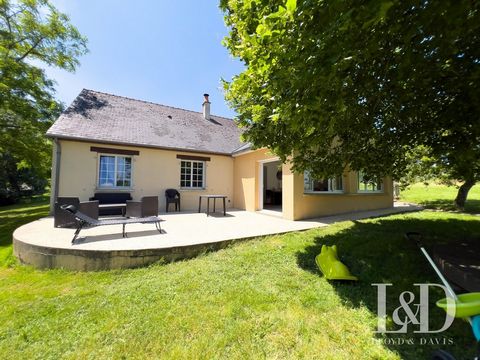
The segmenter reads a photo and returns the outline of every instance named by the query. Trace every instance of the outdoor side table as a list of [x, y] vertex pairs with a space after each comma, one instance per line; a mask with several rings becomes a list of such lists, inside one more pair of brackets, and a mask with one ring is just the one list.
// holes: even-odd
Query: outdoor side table
[[216, 199], [223, 199], [223, 215], [226, 216], [226, 200], [227, 196], [223, 195], [200, 195], [199, 198], [199, 207], [198, 212], [200, 213], [201, 212], [201, 208], [202, 198], [206, 198], [207, 200], [207, 209], [206, 213], [208, 217], [210, 213], [210, 199], [213, 199], [213, 212], [215, 212], [216, 208]]

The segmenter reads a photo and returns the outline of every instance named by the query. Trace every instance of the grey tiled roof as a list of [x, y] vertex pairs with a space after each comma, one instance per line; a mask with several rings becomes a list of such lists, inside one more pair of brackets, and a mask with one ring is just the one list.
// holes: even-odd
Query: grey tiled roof
[[201, 113], [128, 98], [84, 89], [64, 112], [60, 116], [47, 132], [47, 136], [70, 139], [85, 140], [96, 142], [151, 147], [168, 148], [180, 150], [225, 154], [230, 154], [242, 145], [240, 138], [241, 132], [232, 120], [218, 116], [212, 115], [210, 120], [206, 120]]

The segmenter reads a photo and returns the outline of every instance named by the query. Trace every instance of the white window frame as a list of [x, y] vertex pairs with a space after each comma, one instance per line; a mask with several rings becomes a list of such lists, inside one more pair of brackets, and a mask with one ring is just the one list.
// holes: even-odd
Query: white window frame
[[[344, 181], [343, 176], [338, 176], [334, 178], [328, 178], [328, 190], [313, 190], [313, 182], [316, 180], [312, 177], [311, 177], [309, 172], [305, 170], [304, 175], [304, 193], [323, 194], [343, 194], [344, 192]], [[335, 184], [336, 178], [340, 178], [342, 183], [342, 189], [333, 189], [333, 184]], [[310, 184], [311, 190], [305, 189], [305, 185], [306, 181], [307, 177]]]
[[360, 170], [357, 174], [357, 192], [360, 193], [382, 193], [384, 192], [384, 188], [382, 179], [380, 178], [378, 178], [376, 183], [377, 185], [377, 189], [373, 190], [367, 189], [362, 189], [360, 188], [360, 184], [364, 184], [365, 183], [360, 181], [363, 176], [363, 172], [361, 171]]
[[[100, 153], [98, 157], [97, 176], [97, 189], [132, 189], [133, 187], [133, 158], [132, 156], [124, 155], [119, 155], [103, 153]], [[101, 162], [101, 157], [104, 156], [109, 157], [113, 157], [115, 158], [114, 165], [115, 165], [114, 169], [114, 173], [115, 177], [114, 180], [114, 184], [118, 183], [117, 182], [117, 158], [129, 158], [130, 160], [130, 167], [131, 165], [130, 174], [130, 186], [115, 186], [117, 185], [109, 186], [104, 186], [100, 184]]]
[[[201, 190], [206, 188], [206, 162], [204, 161], [198, 160], [194, 160], [182, 159], [180, 162], [180, 189], [193, 190]], [[202, 186], [198, 187], [190, 186], [183, 186], [181, 185], [182, 179], [181, 180], [182, 173], [181, 168], [182, 170], [182, 163], [183, 163], [186, 162], [190, 163], [190, 179], [188, 180], [192, 185], [193, 183], [193, 163], [201, 163], [202, 165]]]

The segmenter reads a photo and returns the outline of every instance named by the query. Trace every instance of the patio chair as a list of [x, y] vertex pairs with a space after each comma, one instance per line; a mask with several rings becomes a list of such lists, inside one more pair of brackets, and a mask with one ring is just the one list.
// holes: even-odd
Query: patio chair
[[70, 213], [63, 211], [61, 208], [62, 205], [72, 205], [90, 217], [94, 219], [98, 219], [99, 213], [98, 201], [90, 201], [80, 202], [78, 197], [58, 197], [55, 202], [54, 207], [54, 227], [75, 227], [77, 224], [74, 216]]
[[[175, 211], [182, 211], [180, 209], [180, 193], [175, 189], [167, 189], [166, 191], [165, 189], [166, 205], [166, 212], [168, 212], [169, 206], [169, 204], [175, 204]], [[177, 204], [178, 206], [178, 210], [177, 209]]]
[[159, 211], [158, 204], [158, 196], [145, 196], [147, 197], [142, 197], [140, 201], [135, 201], [127, 200], [126, 205], [126, 212], [125, 217], [136, 217], [138, 218], [152, 216], [157, 216]]
[[162, 220], [157, 216], [153, 216], [141, 218], [124, 218], [112, 219], [100, 220], [94, 219], [83, 213], [78, 210], [75, 206], [71, 205], [62, 205], [61, 209], [72, 214], [77, 222], [77, 228], [74, 234], [74, 236], [71, 242], [73, 245], [83, 227], [93, 227], [111, 225], [123, 225], [122, 232], [123, 239], [127, 237], [125, 230], [126, 224], [135, 224], [133, 223], [149, 224], [147, 223], [155, 224], [157, 230], [161, 233], [161, 228], [160, 223]]

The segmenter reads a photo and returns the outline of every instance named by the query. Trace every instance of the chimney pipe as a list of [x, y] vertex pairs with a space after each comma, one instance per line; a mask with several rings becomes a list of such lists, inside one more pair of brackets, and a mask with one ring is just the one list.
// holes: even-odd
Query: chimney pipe
[[203, 105], [203, 115], [206, 120], [210, 120], [210, 109], [209, 94], [204, 93], [204, 101], [202, 105]]

